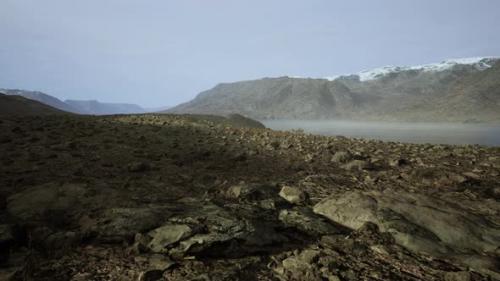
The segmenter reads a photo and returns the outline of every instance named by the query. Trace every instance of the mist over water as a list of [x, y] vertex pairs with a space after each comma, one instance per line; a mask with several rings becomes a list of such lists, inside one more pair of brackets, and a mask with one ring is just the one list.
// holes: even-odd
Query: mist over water
[[308, 133], [332, 136], [338, 135], [349, 137], [413, 143], [452, 144], [460, 145], [471, 144], [475, 144], [491, 146], [500, 146], [500, 124], [471, 124], [449, 123], [416, 123], [394, 122], [368, 122], [352, 121], [322, 120], [313, 121], [295, 120], [268, 120], [266, 121], [260, 121], [267, 127], [276, 130], [285, 130], [302, 129]]

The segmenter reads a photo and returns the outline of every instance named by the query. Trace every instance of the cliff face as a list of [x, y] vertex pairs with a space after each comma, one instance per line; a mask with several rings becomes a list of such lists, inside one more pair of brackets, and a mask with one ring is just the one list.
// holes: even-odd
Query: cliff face
[[388, 67], [349, 76], [342, 76], [333, 80], [323, 79], [297, 78], [282, 77], [232, 83], [220, 84], [210, 90], [200, 93], [194, 100], [168, 110], [173, 113], [224, 114], [237, 113], [257, 119], [339, 119], [372, 120], [435, 121], [500, 121], [500, 115], [500, 89], [500, 64], [498, 59], [481, 59], [473, 61], [460, 60], [453, 63], [449, 61], [438, 64], [413, 67]]

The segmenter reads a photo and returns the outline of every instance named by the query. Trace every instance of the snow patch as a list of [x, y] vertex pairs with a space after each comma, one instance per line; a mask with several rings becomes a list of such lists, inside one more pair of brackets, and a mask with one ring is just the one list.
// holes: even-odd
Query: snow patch
[[331, 81], [335, 80], [340, 77], [342, 76], [340, 75], [334, 75], [332, 76], [325, 77], [322, 79], [325, 79]]
[[[488, 57], [473, 57], [471, 58], [467, 58], [451, 59], [443, 61], [439, 63], [435, 63], [422, 65], [412, 66], [387, 66], [370, 70], [363, 71], [357, 74], [359, 77], [360, 81], [368, 81], [378, 79], [390, 74], [404, 71], [413, 70], [428, 72], [438, 72], [447, 70], [457, 65], [470, 65], [474, 66], [477, 70], [481, 71], [490, 68], [494, 62], [500, 58]], [[342, 75], [338, 75], [323, 78], [332, 81], [340, 77]]]
[[443, 71], [451, 68], [457, 65], [474, 65], [477, 69], [481, 71], [491, 67], [493, 58], [481, 57], [475, 57], [473, 58], [468, 58], [452, 59], [446, 60], [440, 63], [431, 64], [409, 67], [413, 70], [436, 71]]
[[386, 66], [384, 67], [378, 68], [371, 70], [363, 71], [357, 74], [359, 76], [360, 80], [360, 81], [364, 81], [373, 80], [384, 76], [388, 74], [402, 71], [405, 69], [402, 67], [390, 66]]

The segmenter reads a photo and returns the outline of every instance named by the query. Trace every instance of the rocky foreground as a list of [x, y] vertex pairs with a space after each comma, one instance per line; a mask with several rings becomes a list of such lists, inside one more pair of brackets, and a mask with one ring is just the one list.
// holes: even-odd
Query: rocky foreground
[[0, 280], [329, 280], [500, 280], [500, 149], [474, 146], [417, 145], [308, 135], [298, 132], [277, 132], [266, 129], [230, 127], [214, 120], [170, 115], [137, 115], [101, 117], [76, 116], [8, 117], [0, 119]]

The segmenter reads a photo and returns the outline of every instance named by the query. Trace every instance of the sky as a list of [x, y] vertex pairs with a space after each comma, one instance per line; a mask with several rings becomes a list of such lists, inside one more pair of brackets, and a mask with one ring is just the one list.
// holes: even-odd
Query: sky
[[62, 99], [95, 99], [105, 102], [122, 102], [135, 103], [145, 107], [171, 106], [194, 98], [199, 92], [212, 88], [218, 83], [281, 76], [326, 77], [341, 74], [349, 74], [387, 65], [417, 65], [436, 62], [451, 58], [486, 56], [500, 56], [500, 0], [301, 0], [109, 0], [0, 0], [0, 88], [13, 88], [42, 91]]

